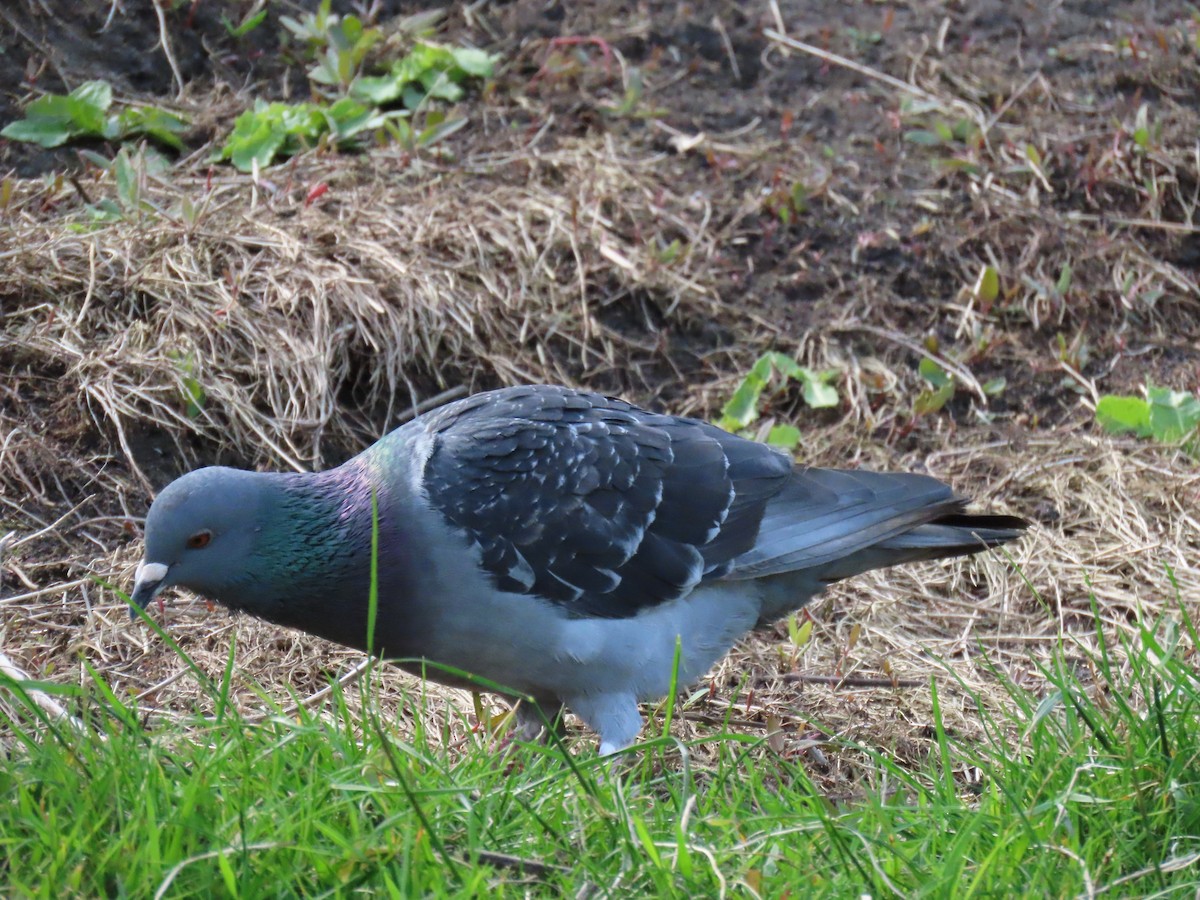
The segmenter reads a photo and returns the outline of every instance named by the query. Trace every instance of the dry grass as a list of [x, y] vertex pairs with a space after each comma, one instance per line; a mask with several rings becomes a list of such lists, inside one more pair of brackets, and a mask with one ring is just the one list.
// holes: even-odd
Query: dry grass
[[[169, 715], [200, 700], [181, 666], [92, 575], [127, 588], [138, 556], [137, 523], [152, 490], [191, 465], [216, 461], [299, 469], [326, 466], [363, 446], [442, 390], [535, 381], [583, 383], [683, 412], [714, 413], [750, 360], [772, 344], [843, 372], [840, 418], [818, 416], [781, 397], [769, 412], [805, 426], [805, 462], [927, 470], [986, 503], [1040, 522], [1012, 556], [878, 573], [837, 588], [814, 608], [813, 640], [797, 652], [782, 634], [749, 640], [714, 671], [715, 694], [693, 712], [784, 724], [794, 750], [819, 726], [912, 756], [928, 748], [930, 676], [944, 686], [948, 726], [970, 736], [979, 717], [957, 679], [993, 705], [1006, 702], [987, 666], [1036, 686], [1037, 665], [1064, 636], [1090, 633], [1091, 599], [1114, 633], [1167, 608], [1169, 564], [1189, 605], [1200, 596], [1200, 474], [1177, 451], [1100, 436], [1089, 422], [1096, 395], [1156, 379], [1183, 389], [1198, 369], [1194, 229], [1196, 109], [1172, 87], [1153, 104], [1154, 145], [1139, 148], [1132, 136], [1140, 106], [1117, 81], [1118, 57], [1092, 49], [1101, 99], [1086, 105], [1070, 68], [1032, 78], [929, 52], [916, 19], [894, 38], [891, 71], [979, 111], [988, 127], [977, 142], [930, 151], [899, 136], [939, 114], [901, 115], [894, 92], [869, 80], [810, 94], [808, 108], [846, 111], [828, 155], [807, 135], [788, 137], [778, 118], [723, 132], [681, 112], [662, 123], [617, 120], [589, 129], [553, 89], [522, 93], [519, 72], [470, 113], [474, 126], [453, 139], [454, 161], [379, 149], [362, 158], [310, 155], [255, 181], [195, 160], [162, 177], [144, 174], [143, 195], [153, 208], [110, 223], [89, 223], [85, 202], [116, 195], [111, 177], [95, 171], [70, 184], [19, 179], [0, 219], [0, 362], [0, 534], [13, 532], [0, 557], [0, 649], [38, 678], [80, 680], [85, 659], [122, 691]], [[252, 683], [278, 698], [312, 695], [359, 659], [354, 653], [185, 600], [167, 607], [163, 623], [205, 670], [218, 674], [236, 633], [242, 707], [260, 708]], [[677, 79], [662, 60], [644, 64], [649, 102], [666, 109], [699, 107], [716, 95], [722, 62]], [[921, 348], [962, 371], [965, 387], [943, 415], [911, 419]], [[1137, 72], [1150, 85], [1195, 78], [1176, 40], [1189, 26], [1181, 19], [1161, 59]], [[809, 188], [809, 212], [781, 226], [772, 192], [801, 179]], [[796, 673], [916, 681], [921, 687], [832, 687], [796, 681]], [[762, 61], [784, 86], [811, 60], [765, 44]], [[985, 263], [1002, 272], [1003, 298], [989, 310], [970, 289]], [[592, 107], [620, 94], [620, 84], [573, 83]], [[972, 385], [1001, 373], [1010, 381], [1005, 397], [981, 400]], [[437, 702], [425, 714], [458, 736], [466, 721]], [[396, 673], [385, 677], [398, 705], [415, 682]], [[947, 174], [937, 158], [961, 157], [975, 168]], [[459, 710], [470, 710], [460, 694], [429, 689]], [[313, 206], [304, 197], [319, 181], [331, 190]], [[1069, 291], [1053, 290], [1067, 264], [1074, 270]], [[746, 104], [771, 104], [766, 87]]]

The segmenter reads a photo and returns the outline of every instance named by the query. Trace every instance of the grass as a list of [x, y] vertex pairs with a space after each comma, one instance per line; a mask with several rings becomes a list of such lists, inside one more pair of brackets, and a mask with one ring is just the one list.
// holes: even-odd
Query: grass
[[[79, 722], [48, 716], [26, 689], [46, 684], [12, 682], [3, 725], [14, 741], [0, 777], [0, 854], [10, 895], [201, 896], [340, 895], [361, 887], [391, 896], [641, 896], [995, 896], [1192, 895], [1200, 862], [1200, 685], [1194, 673], [1195, 625], [1176, 592], [1171, 615], [1134, 625], [1119, 641], [1104, 631], [1061, 640], [1035, 693], [994, 670], [1011, 701], [1000, 715], [981, 710], [984, 738], [963, 741], [944, 725], [939, 698], [957, 686], [949, 675], [933, 681], [933, 726], [926, 756], [917, 766], [901, 765], [888, 752], [843, 741], [838, 755], [855, 757], [861, 773], [853, 797], [831, 798], [808, 773], [814, 762], [773, 753], [770, 740], [717, 731], [693, 741], [660, 734], [615, 762], [601, 761], [586, 747], [520, 745], [499, 754], [485, 730], [471, 730], [465, 742], [417, 723], [407, 738], [398, 737], [392, 721], [427, 702], [422, 693], [398, 709], [383, 708], [369, 678], [360, 683], [361, 705], [337, 688], [322, 707], [247, 717], [230, 702], [236, 647], [219, 679], [208, 679], [174, 646], [210, 701], [208, 713], [165, 719], [118, 696], [94, 669], [84, 689], [53, 688], [78, 704]], [[690, 751], [701, 742], [717, 749], [702, 766]]]
[[[1195, 686], [1168, 638], [1172, 620], [1188, 648], [1200, 590], [1195, 509], [1200, 474], [1173, 442], [1138, 439], [1144, 406], [1120, 408], [1133, 433], [1113, 438], [1097, 416], [1151, 384], [1192, 397], [1197, 369], [1195, 135], [1196, 17], [1140, 0], [1118, 14], [1049, 8], [1037, 28], [1015, 30], [984, 3], [845, 4], [833, 29], [800, 3], [778, 3], [776, 29], [710, 0], [688, 17], [727, 33], [723, 59], [705, 59], [653, 4], [630, 19], [605, 3], [568, 5], [562, 20], [524, 31], [525, 0], [446, 17], [434, 31], [439, 44], [488, 46], [504, 57], [492, 87], [467, 94], [440, 125], [345, 156], [325, 142], [251, 178], [207, 159], [255, 98], [245, 86], [282, 83], [278, 54], [264, 54], [250, 82], [223, 54], [178, 97], [166, 81], [143, 98], [189, 115], [197, 148], [165, 169], [147, 152], [64, 157], [41, 178], [0, 171], [0, 364], [12, 377], [0, 380], [0, 647], [82, 718], [82, 730], [0, 689], [0, 882], [9, 893], [150, 894], [173, 874], [169, 893], [251, 893], [317, 893], [354, 880], [404, 893], [470, 892], [473, 879], [524, 893], [750, 893], [953, 893], [1150, 894], [1189, 890], [1195, 867]], [[759, 396], [757, 430], [789, 426], [807, 464], [926, 470], [967, 494], [1039, 522], [1014, 553], [1040, 604], [999, 558], [871, 573], [834, 589], [786, 637], [748, 639], [713, 671], [712, 686], [624, 769], [608, 773], [580, 748], [523, 748], [499, 761], [455, 692], [401, 696], [410, 681], [381, 667], [365, 688], [286, 715], [288, 690], [307, 700], [358, 655], [271, 625], [213, 617], [198, 599], [167, 606], [168, 630], [203, 672], [224, 673], [235, 633], [237, 669], [214, 683], [188, 675], [176, 651], [136, 627], [96, 575], [127, 585], [140, 554], [139, 517], [153, 491], [183, 470], [209, 461], [296, 471], [325, 467], [360, 449], [415, 408], [466, 390], [540, 380], [584, 385], [673, 412], [713, 417], [765, 352], [778, 352], [814, 373], [837, 370], [838, 406], [812, 410], [798, 385]], [[0, 58], [74, 71], [76, 28], [45, 28], [44, 3], [13, 4]], [[203, 61], [203, 31], [165, 28], [140, 42], [94, 18], [97, 47], [155, 45]], [[586, 34], [608, 41], [615, 65], [557, 49]], [[236, 52], [247, 57], [279, 30], [271, 16]], [[1163, 562], [1175, 565], [1183, 601], [1160, 587]], [[43, 158], [9, 141], [5, 166]], [[698, 719], [762, 736], [704, 733]]]

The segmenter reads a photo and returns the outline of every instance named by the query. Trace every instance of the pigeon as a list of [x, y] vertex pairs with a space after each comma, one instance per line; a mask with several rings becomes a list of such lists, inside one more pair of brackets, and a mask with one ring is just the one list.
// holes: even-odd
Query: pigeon
[[[638, 703], [661, 700], [672, 687], [697, 681], [744, 635], [801, 608], [830, 584], [874, 568], [970, 554], [1017, 539], [1028, 524], [1014, 516], [966, 514], [966, 500], [927, 475], [803, 467], [776, 448], [732, 434], [702, 420], [650, 412], [618, 399], [564, 387], [534, 384], [479, 393], [414, 418], [337, 468], [311, 473], [271, 473], [208, 466], [185, 474], [160, 491], [145, 520], [145, 560], [138, 566], [130, 602], [143, 609], [164, 587], [182, 587], [238, 611], [377, 655], [438, 682], [478, 690], [478, 679], [515, 693], [518, 734], [533, 739], [568, 709], [599, 735], [602, 756], [633, 745], [643, 725]], [[368, 615], [374, 568], [375, 616]]]

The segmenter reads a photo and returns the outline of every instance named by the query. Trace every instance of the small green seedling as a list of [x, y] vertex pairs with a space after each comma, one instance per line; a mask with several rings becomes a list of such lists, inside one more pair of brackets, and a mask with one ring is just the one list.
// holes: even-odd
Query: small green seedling
[[1060, 332], [1056, 334], [1057, 356], [1060, 364], [1070, 372], [1060, 380], [1059, 387], [1065, 390], [1070, 390], [1081, 395], [1086, 394], [1089, 390], [1077, 375], [1086, 369], [1090, 361], [1091, 351], [1090, 345], [1081, 331], [1069, 340]]
[[380, 29], [366, 26], [361, 19], [353, 15], [339, 16], [331, 13], [331, 0], [322, 0], [315, 13], [307, 13], [298, 20], [284, 15], [279, 21], [293, 36], [304, 44], [307, 56], [316, 63], [308, 72], [310, 80], [318, 84], [339, 88], [342, 94], [361, 73], [367, 54], [384, 36]]
[[1096, 405], [1096, 418], [1101, 427], [1111, 434], [1132, 434], [1140, 438], [1150, 438], [1165, 444], [1182, 443], [1189, 453], [1195, 453], [1200, 443], [1200, 396], [1186, 392], [1177, 392], [1168, 388], [1147, 385], [1145, 399], [1134, 396], [1104, 395]]
[[845, 30], [846, 35], [856, 46], [860, 52], [866, 48], [881, 43], [883, 39], [883, 33], [879, 30], [863, 30], [848, 26]]
[[344, 98], [328, 106], [312, 103], [289, 104], [256, 100], [254, 108], [243, 113], [235, 120], [234, 129], [216, 155], [218, 159], [230, 160], [239, 171], [248, 172], [269, 165], [276, 156], [290, 156], [316, 146], [324, 138], [340, 148], [353, 145], [355, 138], [365, 132], [381, 128], [390, 121], [407, 113], [402, 111], [382, 112], [349, 98]]
[[280, 16], [280, 23], [297, 39], [304, 43], [313, 59], [328, 45], [330, 27], [339, 18], [331, 13], [332, 0], [321, 0], [315, 13], [307, 13], [298, 19], [287, 16]]
[[639, 69], [632, 67], [627, 72], [626, 85], [619, 103], [598, 106], [600, 113], [613, 118], [623, 118], [645, 120], [665, 117], [668, 111], [666, 109], [645, 104], [645, 83]]
[[913, 403], [913, 417], [939, 412], [953, 397], [957, 389], [956, 379], [938, 363], [927, 357], [923, 357], [918, 364], [918, 372], [928, 385], [918, 394]]
[[988, 313], [1000, 294], [1000, 280], [998, 271], [992, 265], [984, 265], [972, 289], [972, 294], [979, 303], [984, 316]]
[[250, 33], [260, 26], [266, 19], [268, 12], [265, 0], [258, 0], [236, 24], [225, 15], [221, 13], [220, 20], [226, 31], [232, 38], [239, 39]]
[[[903, 133], [903, 140], [908, 143], [947, 152], [952, 155], [939, 158], [936, 164], [948, 171], [958, 171], [975, 174], [981, 171], [978, 159], [978, 153], [984, 142], [983, 133], [974, 121], [964, 118], [951, 123], [938, 119], [925, 126], [909, 129]], [[901, 111], [906, 117], [915, 117], [923, 123], [929, 121], [928, 115], [939, 110], [927, 101], [911, 99], [902, 102]]]
[[[918, 372], [927, 385], [913, 401], [913, 418], [938, 412], [954, 397], [959, 387], [959, 383], [955, 376], [936, 361], [928, 357], [923, 357], [918, 364]], [[980, 386], [984, 394], [989, 397], [997, 396], [1003, 393], [1008, 385], [1003, 376], [990, 379]]]
[[912, 129], [905, 132], [903, 136], [905, 141], [922, 146], [953, 148], [973, 144], [979, 139], [979, 129], [971, 119], [962, 119], [951, 124], [941, 121], [935, 121], [929, 129]]
[[79, 153], [90, 164], [112, 176], [116, 191], [116, 198], [106, 197], [86, 206], [88, 223], [70, 223], [67, 227], [76, 232], [87, 232], [102, 224], [126, 220], [134, 220], [146, 216], [157, 217], [163, 212], [148, 196], [147, 182], [165, 175], [171, 169], [171, 162], [150, 146], [142, 146], [135, 149], [125, 145], [112, 160], [92, 151], [84, 150]]
[[174, 363], [179, 377], [181, 395], [184, 402], [186, 414], [189, 418], [195, 419], [201, 414], [207, 399], [207, 394], [203, 386], [196, 377], [196, 361], [194, 355], [190, 352], [170, 351], [168, 355]]
[[[152, 218], [162, 217], [182, 223], [191, 228], [196, 226], [206, 211], [213, 196], [211, 190], [206, 193], [201, 203], [197, 204], [184, 194], [180, 196], [178, 202], [165, 209], [153, 200], [147, 186], [149, 182], [168, 183], [167, 175], [172, 170], [172, 162], [150, 145], [143, 144], [135, 148], [129, 145], [122, 146], [112, 160], [92, 150], [80, 150], [78, 156], [96, 169], [111, 175], [116, 189], [115, 198], [105, 197], [86, 206], [89, 221], [85, 223], [71, 222], [67, 227], [78, 234], [93, 231], [98, 225], [148, 216]], [[0, 189], [0, 210], [3, 210], [3, 195]]]
[[779, 219], [781, 225], [786, 228], [794, 221], [798, 219], [807, 212], [810, 194], [810, 190], [806, 184], [800, 181], [795, 181], [789, 187], [785, 184], [781, 184], [767, 194], [763, 201], [763, 206], [766, 211]]
[[419, 130], [414, 129], [405, 119], [397, 117], [389, 119], [384, 126], [386, 131], [407, 151], [413, 152], [417, 150], [430, 148], [459, 130], [469, 122], [465, 117], [447, 118], [444, 113], [435, 110], [428, 113], [425, 118], [425, 127]]
[[1161, 143], [1162, 126], [1160, 122], [1151, 122], [1148, 104], [1143, 103], [1139, 107], [1136, 113], [1132, 136], [1135, 145], [1139, 151], [1145, 153], [1157, 147]]
[[685, 249], [684, 245], [679, 238], [673, 239], [670, 243], [664, 244], [661, 239], [650, 250], [654, 259], [659, 265], [668, 266], [672, 265], [684, 255]]
[[146, 136], [175, 149], [182, 149], [181, 135], [188, 127], [187, 121], [178, 115], [153, 106], [126, 107], [112, 113], [113, 93], [110, 85], [103, 81], [88, 81], [66, 95], [48, 94], [30, 103], [26, 109], [24, 118], [10, 123], [0, 131], [0, 136], [13, 140], [35, 143], [50, 149], [79, 138], [121, 141], [140, 136]]
[[492, 77], [497, 57], [478, 49], [450, 47], [426, 42], [417, 42], [409, 53], [394, 63], [389, 73], [379, 76], [362, 76], [357, 78], [350, 87], [349, 95], [362, 102], [383, 105], [400, 100], [407, 109], [415, 110], [432, 98], [455, 103], [464, 96], [464, 84], [471, 79], [486, 79]]
[[[317, 12], [306, 17], [302, 23], [288, 18], [284, 23], [296, 35], [312, 42], [322, 35], [329, 39], [320, 64], [309, 74], [315, 82], [341, 86], [350, 93], [331, 103], [269, 103], [259, 100], [235, 121], [234, 129], [214, 158], [232, 161], [237, 169], [247, 172], [267, 166], [278, 156], [287, 157], [327, 142], [343, 150], [354, 147], [362, 133], [383, 130], [409, 151], [429, 148], [466, 125], [466, 118], [449, 118], [438, 110], [427, 111], [421, 128], [415, 128], [403, 119], [431, 99], [454, 101], [462, 97], [466, 80], [491, 76], [497, 58], [482, 51], [418, 42], [412, 51], [394, 64], [389, 75], [365, 77], [358, 73], [369, 42], [373, 42], [356, 18], [330, 16], [327, 2]], [[383, 111], [380, 107], [401, 99], [406, 109]]]
[[[717, 426], [736, 433], [745, 430], [760, 417], [760, 402], [764, 391], [770, 384], [775, 373], [786, 379], [801, 382], [804, 400], [811, 408], [835, 408], [839, 401], [837, 390], [832, 383], [840, 373], [835, 369], [816, 371], [800, 365], [791, 358], [779, 352], [768, 352], [758, 359], [723, 409]], [[767, 443], [789, 449], [795, 449], [801, 438], [800, 431], [792, 425], [783, 424], [773, 426], [767, 436]]]

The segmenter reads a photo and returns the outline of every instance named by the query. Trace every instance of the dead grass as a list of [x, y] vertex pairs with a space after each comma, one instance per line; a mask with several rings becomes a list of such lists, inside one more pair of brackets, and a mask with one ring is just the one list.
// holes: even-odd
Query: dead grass
[[[980, 110], [988, 127], [977, 144], [928, 150], [901, 137], [941, 113], [903, 114], [894, 91], [869, 81], [809, 93], [808, 110], [835, 108], [846, 115], [824, 144], [802, 134], [788, 138], [778, 117], [722, 131], [691, 110], [716, 97], [720, 61], [678, 78], [663, 60], [642, 62], [652, 104], [669, 110], [664, 127], [617, 119], [589, 128], [596, 104], [620, 92], [607, 82], [572, 111], [550, 87], [526, 94], [517, 75], [478, 109], [451, 147], [457, 159], [412, 158], [384, 147], [363, 158], [310, 155], [254, 181], [196, 161], [142, 185], [152, 210], [109, 223], [90, 223], [85, 203], [116, 195], [111, 177], [93, 171], [76, 183], [18, 179], [0, 222], [0, 362], [0, 536], [12, 532], [0, 558], [0, 648], [26, 671], [51, 680], [81, 681], [86, 659], [120, 691], [169, 716], [203, 700], [177, 660], [92, 576], [127, 589], [139, 553], [138, 524], [150, 492], [189, 466], [215, 461], [303, 470], [338, 462], [447, 389], [539, 381], [583, 383], [683, 412], [713, 413], [754, 356], [772, 344], [844, 373], [838, 418], [816, 415], [783, 396], [767, 412], [805, 426], [805, 462], [928, 470], [990, 506], [1030, 516], [1040, 525], [1005, 558], [876, 573], [839, 587], [813, 607], [814, 638], [799, 651], [781, 634], [749, 640], [713, 672], [714, 693], [692, 711], [784, 726], [784, 750], [804, 748], [818, 726], [914, 758], [929, 749], [929, 677], [939, 678], [949, 728], [975, 735], [980, 717], [958, 680], [990, 704], [1006, 703], [988, 665], [1036, 687], [1037, 665], [1063, 637], [1087, 641], [1094, 594], [1101, 619], [1115, 633], [1168, 608], [1170, 565], [1186, 603], [1200, 597], [1200, 474], [1177, 451], [1100, 436], [1089, 422], [1096, 395], [1156, 380], [1186, 389], [1200, 368], [1194, 271], [1197, 109], [1173, 87], [1152, 104], [1153, 144], [1141, 148], [1132, 138], [1143, 96], [1117, 79], [1117, 56], [1088, 48], [1100, 99], [1084, 103], [1079, 78], [1066, 66], [1032, 78], [930, 51], [917, 20], [889, 38], [891, 75], [915, 78], [924, 92]], [[223, 670], [230, 636], [237, 635], [240, 707], [261, 709], [254, 683], [276, 698], [311, 696], [359, 660], [355, 653], [186, 600], [168, 607], [162, 622], [208, 673]], [[912, 420], [922, 351], [962, 370], [964, 387], [944, 414]], [[1190, 78], [1179, 22], [1161, 59], [1136, 73], [1149, 85]], [[432, 687], [427, 724], [461, 737], [463, 696]], [[808, 211], [784, 226], [771, 197], [798, 179], [809, 185]], [[796, 680], [797, 673], [918, 682], [922, 687], [833, 687]], [[771, 45], [762, 57], [785, 87], [807, 60]], [[1003, 297], [987, 305], [970, 289], [984, 264], [1002, 273]], [[983, 400], [973, 386], [1000, 373], [1010, 382], [1005, 396]], [[398, 707], [415, 682], [394, 672], [384, 682]], [[855, 775], [849, 756], [824, 773], [832, 786]], [[312, 206], [304, 197], [320, 181], [331, 190]], [[972, 168], [946, 171], [943, 158], [963, 158]], [[772, 83], [746, 101], [769, 106]], [[1055, 290], [1066, 265], [1074, 271], [1068, 291]]]

